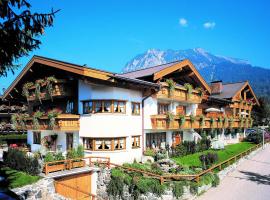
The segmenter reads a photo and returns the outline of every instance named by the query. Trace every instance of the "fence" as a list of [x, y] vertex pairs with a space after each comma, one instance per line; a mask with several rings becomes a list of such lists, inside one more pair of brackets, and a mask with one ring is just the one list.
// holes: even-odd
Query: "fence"
[[173, 180], [189, 180], [199, 182], [201, 177], [206, 174], [216, 169], [221, 170], [222, 170], [223, 166], [227, 166], [241, 158], [247, 155], [251, 152], [257, 149], [262, 146], [262, 144], [258, 144], [230, 158], [211, 167], [206, 170], [202, 171], [201, 173], [195, 174], [183, 174], [165, 175], [161, 175], [149, 172], [146, 171], [133, 168], [127, 167], [120, 165], [112, 163], [111, 163], [106, 166], [114, 166], [122, 169], [128, 171], [138, 172], [143, 174], [144, 175], [154, 178], [159, 179], [161, 184], [162, 184], [165, 182]]
[[[108, 157], [93, 157], [91, 156], [82, 158], [80, 159], [84, 161], [84, 167], [87, 159], [88, 161], [89, 166], [92, 166], [96, 164], [101, 164], [105, 165], [109, 168], [113, 166], [116, 167], [123, 169], [123, 170], [137, 172], [141, 173], [144, 175], [154, 178], [159, 179], [161, 184], [162, 184], [167, 181], [176, 180], [194, 180], [199, 183], [201, 177], [206, 174], [216, 169], [221, 170], [222, 170], [223, 166], [227, 166], [241, 158], [247, 155], [251, 152], [257, 149], [262, 146], [262, 144], [258, 144], [230, 158], [211, 167], [197, 174], [181, 174], [165, 175], [161, 175], [149, 172], [142, 170], [129, 167], [127, 167], [113, 163], [110, 162], [110, 158]], [[71, 160], [66, 160], [50, 162], [45, 163], [45, 170], [44, 168], [45, 174], [46, 174], [50, 172], [75, 168], [71, 164], [75, 162], [73, 161], [79, 159], [69, 159]], [[81, 167], [79, 165], [75, 167], [79, 167]]]

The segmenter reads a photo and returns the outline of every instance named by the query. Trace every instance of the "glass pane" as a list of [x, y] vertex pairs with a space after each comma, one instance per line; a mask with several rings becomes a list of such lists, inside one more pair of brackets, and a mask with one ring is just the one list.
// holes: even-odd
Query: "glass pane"
[[102, 112], [102, 102], [100, 101], [96, 101], [95, 104], [95, 112], [97, 113]]
[[111, 101], [105, 101], [104, 104], [104, 112], [111, 112], [111, 103], [112, 105]]
[[102, 142], [103, 144], [102, 140], [98, 140], [98, 138], [95, 143], [95, 149], [100, 150], [102, 150]]
[[124, 138], [121, 138], [119, 141], [119, 149], [123, 149], [124, 147]]
[[111, 149], [111, 139], [108, 139], [104, 140], [104, 149], [109, 150]]
[[118, 112], [118, 101], [114, 101], [114, 112]]
[[125, 113], [125, 106], [124, 108], [125, 102], [119, 102], [119, 112], [123, 113], [124, 111]]

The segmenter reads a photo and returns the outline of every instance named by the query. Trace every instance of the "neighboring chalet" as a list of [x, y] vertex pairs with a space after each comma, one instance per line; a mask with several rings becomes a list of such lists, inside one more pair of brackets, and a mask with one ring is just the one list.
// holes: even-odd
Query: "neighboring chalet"
[[194, 141], [200, 138], [200, 133], [204, 130], [207, 134], [216, 129], [223, 134], [227, 128], [230, 134], [252, 126], [251, 110], [254, 105], [258, 105], [257, 99], [248, 82], [231, 84], [222, 84], [222, 82], [214, 82], [209, 86], [189, 60], [178, 61], [122, 74], [118, 74], [78, 65], [38, 56], [34, 56], [2, 96], [5, 101], [19, 102], [23, 100], [28, 109], [29, 116], [18, 114], [17, 129], [27, 129], [28, 137], [27, 139], [32, 151], [66, 151], [81, 144], [84, 146], [86, 155], [109, 156], [115, 163], [131, 162], [135, 159], [140, 161], [143, 151], [147, 148], [163, 148], [167, 145], [171, 146], [179, 144], [184, 140]]

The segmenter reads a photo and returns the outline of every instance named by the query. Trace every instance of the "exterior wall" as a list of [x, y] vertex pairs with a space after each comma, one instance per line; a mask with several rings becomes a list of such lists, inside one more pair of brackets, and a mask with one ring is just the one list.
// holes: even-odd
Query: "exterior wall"
[[[60, 152], [61, 151], [64, 153], [66, 153], [66, 134], [65, 132], [48, 130], [43, 130], [45, 131], [41, 131], [41, 141], [45, 136], [57, 134], [58, 136], [56, 142], [56, 148], [58, 145], [61, 146]], [[45, 152], [46, 149], [40, 144], [33, 144], [33, 132], [32, 130], [28, 130], [27, 135], [27, 142], [30, 146], [31, 144], [31, 151], [35, 152], [38, 151]], [[79, 133], [77, 132], [73, 132], [73, 146], [76, 147], [79, 143]]]
[[[110, 160], [112, 163], [121, 164], [134, 161], [134, 159], [137, 161], [141, 161], [142, 153], [142, 137], [140, 137], [140, 144], [141, 144], [140, 148], [134, 148], [133, 150], [132, 145], [131, 136], [127, 137], [126, 138], [126, 149], [122, 150], [108, 151], [95, 151], [85, 150], [85, 156], [95, 156], [106, 157], [110, 157]], [[82, 144], [82, 139], [80, 141]]]
[[[131, 136], [142, 136], [142, 108], [140, 108], [140, 115], [132, 115], [131, 102], [138, 102], [141, 106], [142, 96], [142, 92], [134, 90], [120, 88], [101, 85], [97, 85], [86, 83], [82, 81], [79, 81], [79, 113], [81, 114], [80, 121], [80, 129], [79, 133], [81, 145], [82, 143], [82, 137], [97, 138], [105, 138], [126, 137], [126, 150], [104, 151], [91, 151], [85, 150], [85, 156], [103, 156], [110, 157], [112, 162], [118, 163], [131, 162], [135, 159], [139, 161], [142, 155], [142, 148], [132, 149], [131, 144]], [[95, 99], [112, 99], [123, 100], [127, 101], [126, 104], [126, 113], [105, 113], [83, 114], [83, 106], [81, 102], [83, 100], [93, 100]]]

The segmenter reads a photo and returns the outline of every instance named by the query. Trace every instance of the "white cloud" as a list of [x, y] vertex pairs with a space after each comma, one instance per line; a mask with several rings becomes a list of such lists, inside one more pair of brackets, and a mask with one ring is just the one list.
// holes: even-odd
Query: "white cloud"
[[203, 24], [204, 28], [209, 29], [213, 29], [215, 27], [216, 23], [214, 22], [206, 22]]
[[180, 18], [179, 20], [179, 24], [184, 27], [186, 27], [188, 25], [188, 21], [184, 18]]

